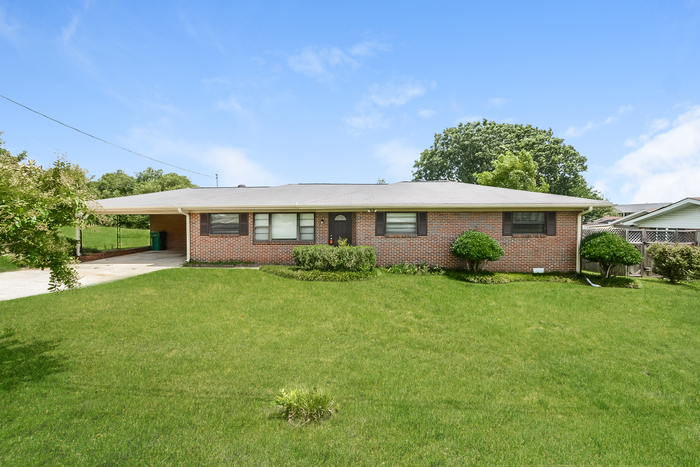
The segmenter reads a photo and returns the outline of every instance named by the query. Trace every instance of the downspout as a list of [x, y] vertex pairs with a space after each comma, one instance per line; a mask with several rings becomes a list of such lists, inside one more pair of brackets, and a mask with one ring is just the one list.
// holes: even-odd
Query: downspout
[[582, 236], [582, 215], [589, 213], [594, 209], [591, 205], [587, 210], [583, 211], [577, 215], [577, 236], [576, 259], [576, 272], [581, 274], [581, 265], [580, 252], [579, 254], [581, 244]]
[[178, 208], [178, 212], [186, 216], [186, 262], [190, 262], [190, 214], [182, 211], [182, 208]]

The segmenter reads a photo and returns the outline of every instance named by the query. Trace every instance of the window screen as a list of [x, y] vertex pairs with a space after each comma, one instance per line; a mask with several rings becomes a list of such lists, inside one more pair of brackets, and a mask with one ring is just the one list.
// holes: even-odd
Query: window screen
[[239, 214], [211, 214], [210, 234], [222, 234], [239, 235]]
[[512, 234], [542, 234], [546, 233], [545, 222], [546, 217], [544, 212], [513, 212], [513, 227]]
[[411, 213], [386, 213], [386, 234], [411, 235], [416, 235], [417, 231], [416, 212]]

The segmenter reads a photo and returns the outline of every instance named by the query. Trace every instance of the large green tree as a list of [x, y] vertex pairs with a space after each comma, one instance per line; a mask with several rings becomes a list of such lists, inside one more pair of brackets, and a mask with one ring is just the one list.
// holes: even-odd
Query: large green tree
[[540, 180], [549, 186], [549, 193], [599, 199], [599, 195], [588, 185], [582, 174], [587, 170], [586, 158], [578, 153], [571, 145], [566, 145], [563, 140], [554, 136], [552, 130], [544, 130], [528, 125], [498, 123], [484, 119], [476, 122], [460, 123], [457, 127], [447, 128], [442, 134], [436, 134], [433, 145], [421, 153], [421, 157], [414, 165], [414, 178], [429, 180], [449, 180], [470, 183], [477, 183], [476, 174], [493, 171], [495, 159], [507, 152], [518, 154], [522, 151], [528, 152], [537, 164]]
[[23, 263], [34, 267], [50, 269], [49, 289], [70, 288], [77, 286], [79, 277], [74, 267], [76, 261], [74, 255], [76, 241], [61, 235], [60, 228], [66, 226], [82, 226], [86, 221], [90, 211], [88, 206], [89, 192], [85, 170], [59, 157], [51, 167], [45, 169], [28, 158], [26, 151], [14, 156], [4, 148], [4, 142], [0, 139], [0, 254], [10, 254]]
[[527, 151], [522, 151], [516, 155], [507, 150], [506, 153], [499, 156], [493, 163], [494, 168], [493, 171], [476, 174], [477, 183], [481, 185], [545, 193], [549, 191], [549, 187], [547, 183], [542, 181], [538, 184], [538, 165]]

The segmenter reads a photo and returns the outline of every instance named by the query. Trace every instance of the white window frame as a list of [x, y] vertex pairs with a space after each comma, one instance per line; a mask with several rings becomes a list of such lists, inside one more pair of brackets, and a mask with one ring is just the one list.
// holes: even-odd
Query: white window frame
[[[315, 242], [315, 213], [255, 213], [253, 216], [253, 237], [254, 241], [284, 242], [294, 241]], [[288, 214], [296, 215], [296, 238], [283, 238], [273, 239], [272, 234], [274, 225], [274, 214]]]

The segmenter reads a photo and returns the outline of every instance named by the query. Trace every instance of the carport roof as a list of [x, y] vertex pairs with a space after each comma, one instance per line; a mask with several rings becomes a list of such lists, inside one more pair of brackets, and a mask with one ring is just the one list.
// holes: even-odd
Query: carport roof
[[476, 185], [449, 181], [414, 181], [389, 184], [293, 184], [268, 187], [192, 188], [94, 201], [95, 212], [106, 214], [162, 214], [184, 212], [237, 212], [303, 211], [416, 210], [430, 211], [443, 210], [580, 210], [590, 207], [608, 207], [613, 205], [605, 201]]

